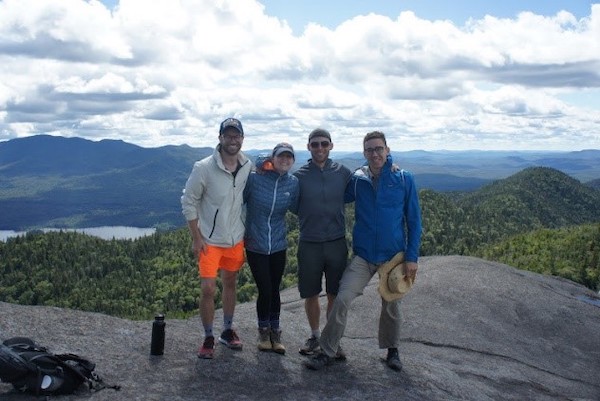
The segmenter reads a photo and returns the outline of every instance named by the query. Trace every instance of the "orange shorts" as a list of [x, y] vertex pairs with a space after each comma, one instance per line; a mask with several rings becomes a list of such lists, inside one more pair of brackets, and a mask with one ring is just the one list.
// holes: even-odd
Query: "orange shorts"
[[201, 278], [216, 278], [219, 269], [223, 269], [229, 271], [236, 272], [240, 269], [244, 262], [244, 241], [242, 240], [232, 247], [220, 247], [211, 245], [207, 245], [206, 252], [201, 252], [198, 259], [198, 264], [199, 274]]

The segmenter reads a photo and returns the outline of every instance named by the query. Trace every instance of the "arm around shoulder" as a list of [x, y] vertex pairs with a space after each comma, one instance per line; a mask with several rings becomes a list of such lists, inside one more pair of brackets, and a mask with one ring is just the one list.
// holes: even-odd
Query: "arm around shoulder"
[[406, 174], [406, 181], [407, 195], [405, 207], [405, 214], [407, 233], [407, 241], [406, 260], [410, 262], [417, 262], [421, 240], [422, 226], [421, 211], [419, 203], [418, 193], [412, 174]]

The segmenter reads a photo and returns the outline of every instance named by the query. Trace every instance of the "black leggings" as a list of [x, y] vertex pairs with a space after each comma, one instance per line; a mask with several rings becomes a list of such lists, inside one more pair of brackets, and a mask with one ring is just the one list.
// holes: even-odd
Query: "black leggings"
[[286, 262], [286, 249], [269, 255], [265, 255], [246, 250], [247, 260], [252, 272], [258, 291], [258, 296], [256, 304], [257, 314], [259, 325], [264, 327], [267, 322], [279, 325], [279, 318], [281, 306], [280, 293], [280, 286]]

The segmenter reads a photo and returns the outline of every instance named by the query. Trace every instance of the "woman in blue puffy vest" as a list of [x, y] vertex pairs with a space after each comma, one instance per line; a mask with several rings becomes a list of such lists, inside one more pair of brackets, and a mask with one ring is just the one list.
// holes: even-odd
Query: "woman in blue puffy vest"
[[286, 212], [297, 202], [299, 190], [298, 179], [289, 172], [295, 160], [293, 147], [287, 143], [280, 143], [274, 148], [270, 158], [257, 158], [257, 171], [250, 174], [243, 196], [247, 207], [245, 239], [246, 256], [258, 289], [257, 310], [259, 338], [257, 348], [263, 351], [271, 350], [280, 354], [285, 354], [285, 348], [281, 342], [281, 331], [279, 319], [281, 306], [279, 289], [286, 263], [287, 242], [286, 237], [287, 231], [285, 219]]

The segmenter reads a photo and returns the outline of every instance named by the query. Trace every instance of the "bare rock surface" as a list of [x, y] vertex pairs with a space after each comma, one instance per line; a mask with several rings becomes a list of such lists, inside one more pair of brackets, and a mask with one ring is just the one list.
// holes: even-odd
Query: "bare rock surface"
[[[122, 385], [120, 392], [108, 389], [93, 393], [82, 388], [77, 394], [52, 398], [62, 400], [312, 400], [600, 400], [600, 301], [594, 292], [567, 280], [521, 271], [508, 266], [469, 256], [422, 257], [415, 287], [401, 302], [404, 319], [400, 352], [404, 368], [400, 373], [390, 370], [383, 361], [386, 352], [377, 347], [377, 329], [381, 299], [377, 292], [377, 277], [366, 287], [364, 295], [356, 299], [349, 313], [348, 327], [342, 345], [349, 358], [320, 372], [309, 371], [301, 365], [304, 358], [297, 351], [309, 335], [303, 304], [295, 287], [284, 291], [282, 317], [283, 341], [287, 348], [286, 356], [258, 351], [255, 345], [257, 335], [255, 303], [240, 304], [236, 309], [235, 324], [244, 344], [244, 351], [233, 351], [217, 345], [215, 360], [198, 360], [196, 351], [202, 339], [199, 317], [186, 320], [167, 319], [165, 354], [159, 358], [149, 356], [151, 321], [132, 321], [99, 314], [50, 307], [26, 306], [0, 303], [0, 340], [18, 336], [27, 336], [56, 353], [71, 352], [94, 360], [99, 375], [107, 382]], [[40, 400], [45, 398], [16, 393], [9, 384], [0, 383], [0, 401]], [[214, 327], [220, 328], [223, 314], [218, 310]]]

